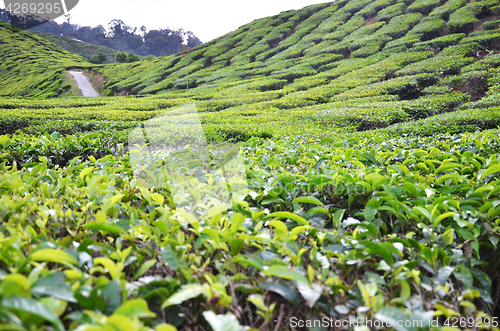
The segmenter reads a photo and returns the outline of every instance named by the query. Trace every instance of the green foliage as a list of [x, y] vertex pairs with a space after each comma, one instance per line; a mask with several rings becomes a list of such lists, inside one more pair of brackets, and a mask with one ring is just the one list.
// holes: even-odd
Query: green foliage
[[413, 134], [425, 136], [431, 136], [437, 134], [449, 133], [454, 134], [466, 132], [473, 132], [497, 128], [500, 124], [499, 117], [500, 113], [498, 108], [489, 108], [479, 111], [470, 109], [438, 115], [417, 121], [411, 124], [396, 124], [388, 128], [386, 132], [393, 134]]
[[126, 62], [129, 63], [136, 62], [140, 60], [140, 59], [137, 55], [132, 52], [128, 54], [127, 53]]
[[444, 4], [434, 9], [430, 14], [430, 16], [440, 16], [443, 18], [448, 19], [450, 16], [450, 14], [461, 8], [468, 1], [466, 0], [449, 0]]
[[484, 22], [481, 27], [485, 30], [494, 30], [499, 28], [500, 26], [500, 20], [496, 20], [494, 21]]
[[448, 22], [448, 26], [452, 32], [469, 32], [473, 29], [475, 24], [479, 22], [478, 16], [479, 17], [489, 12], [489, 7], [495, 4], [499, 4], [497, 0], [490, 1], [485, 1], [475, 2], [457, 10], [451, 14]]
[[433, 75], [425, 74], [420, 74], [422, 75], [400, 77], [384, 81], [384, 82], [361, 86], [355, 88], [347, 92], [345, 92], [335, 97], [338, 100], [343, 100], [358, 97], [367, 97], [381, 95], [397, 95], [400, 99], [405, 99], [419, 93], [419, 87], [427, 85], [433, 81]]
[[56, 97], [64, 92], [63, 85], [62, 73], [65, 68], [73, 68], [78, 66], [84, 68], [91, 65], [83, 61], [81, 57], [64, 50], [45, 40], [37, 36], [25, 31], [11, 32], [7, 24], [0, 22], [0, 96], [12, 96], [32, 98], [39, 98]]
[[[66, 68], [90, 67], [80, 59], [27, 32], [14, 33], [0, 28], [0, 94], [18, 97], [0, 99], [0, 327], [9, 330], [189, 330], [195, 327], [206, 330], [287, 329], [283, 316], [302, 316], [310, 320], [368, 317], [401, 320], [459, 317], [485, 318], [496, 315], [499, 247], [500, 151], [500, 68], [497, 31], [449, 34], [444, 24], [451, 14], [454, 24], [465, 11], [491, 22], [495, 1], [465, 2], [343, 0], [286, 12], [253, 22], [187, 53], [138, 61], [93, 67], [105, 78], [105, 94], [134, 96], [35, 100], [23, 96], [48, 96], [64, 87], [60, 78]], [[137, 150], [130, 132], [158, 116], [175, 116], [182, 105], [195, 105], [207, 143], [231, 142], [240, 147], [249, 193], [229, 210], [210, 217], [199, 217], [186, 204], [178, 205], [167, 182], [181, 152], [194, 157], [183, 169], [208, 161], [211, 169], [218, 167], [217, 154], [208, 157], [192, 149], [200, 140], [187, 139], [160, 126], [147, 136], [150, 144], [166, 143], [186, 146], [184, 150], [154, 152], [140, 170], [133, 166], [144, 161]], [[219, 178], [198, 167], [183, 196], [188, 202], [206, 194], [215, 200]], [[213, 199], [195, 206], [208, 209]], [[20, 48], [3, 47], [5, 40]]]
[[388, 24], [381, 28], [378, 33], [387, 35], [391, 37], [396, 38], [402, 37], [413, 27], [421, 20], [422, 14], [420, 13], [413, 13], [394, 17], [390, 20]]
[[449, 93], [453, 91], [453, 88], [447, 86], [431, 85], [433, 86], [426, 87], [422, 92], [426, 95], [444, 95]]
[[376, 15], [377, 13], [378, 12], [386, 8], [391, 5], [396, 1], [393, 0], [377, 0], [373, 2], [364, 7], [360, 12], [359, 10], [359, 14], [366, 18]]
[[493, 68], [498, 68], [500, 65], [500, 54], [495, 54], [489, 56], [462, 69], [462, 72], [475, 71], [492, 69]]
[[[410, 48], [415, 44], [420, 42], [420, 36], [414, 35], [409, 35], [402, 37], [389, 42], [387, 44], [385, 48], [389, 53], [396, 52], [398, 48], [402, 48], [405, 52], [408, 48]], [[421, 48], [423, 49], [418, 49], [421, 50], [428, 50], [425, 48]]]
[[359, 15], [355, 15], [348, 21], [340, 26], [331, 33], [326, 35], [323, 39], [330, 40], [339, 40], [361, 27], [364, 23], [365, 21], [363, 17]]
[[116, 53], [115, 60], [120, 63], [126, 63], [127, 61], [127, 54], [125, 52], [121, 51], [120, 51]]
[[396, 16], [402, 15], [403, 13], [403, 8], [405, 7], [403, 3], [398, 3], [396, 4], [385, 8], [377, 13], [376, 19], [379, 21], [384, 21], [388, 22], [391, 19]]
[[[389, 130], [351, 137], [343, 142], [331, 139], [303, 141], [300, 137], [270, 141], [255, 138], [242, 145], [250, 169], [251, 193], [235, 211], [207, 220], [204, 228], [195, 227], [177, 215], [168, 192], [155, 187], [146, 188], [131, 182], [129, 156], [82, 160], [74, 159], [65, 168], [52, 168], [44, 157], [27, 168], [4, 167], [0, 179], [3, 184], [2, 202], [10, 201], [4, 208], [3, 233], [16, 233], [15, 228], [23, 229], [15, 239], [2, 243], [10, 253], [1, 260], [9, 269], [2, 270], [2, 309], [9, 311], [13, 324], [29, 327], [46, 323], [58, 328], [87, 328], [115, 324], [119, 319], [123, 331], [135, 325], [157, 325], [156, 330], [171, 330], [175, 326], [160, 325], [162, 313], [170, 317], [187, 307], [197, 324], [218, 329], [222, 322], [237, 329], [248, 322], [231, 314], [229, 307], [239, 299], [248, 301], [262, 318], [261, 324], [272, 321], [279, 311], [274, 302], [266, 303], [262, 296], [268, 291], [279, 295], [281, 303], [293, 312], [312, 308], [314, 319], [333, 312], [321, 302], [333, 291], [337, 294], [336, 311], [356, 313], [358, 305], [385, 316], [405, 316], [404, 301], [412, 297], [443, 304], [450, 302], [458, 295], [450, 290], [437, 295], [431, 287], [417, 285], [449, 282], [464, 295], [470, 309], [488, 310], [491, 281], [477, 262], [490, 257], [479, 245], [488, 245], [496, 253], [496, 212], [493, 203], [499, 199], [495, 186], [499, 180], [500, 162], [494, 153], [500, 150], [498, 131], [453, 136], [431, 134], [430, 138], [396, 138], [387, 132], [401, 133], [404, 127], [392, 126]], [[186, 328], [190, 320], [182, 316], [168, 319], [179, 329]], [[339, 275], [354, 269], [359, 274], [353, 284]], [[27, 204], [15, 198], [20, 192], [41, 204]], [[436, 126], [429, 122], [416, 124], [430, 133]], [[60, 234], [60, 222], [64, 222], [71, 233]], [[216, 251], [222, 256], [208, 260], [203, 257]], [[221, 314], [217, 316], [203, 304], [216, 308]], [[348, 308], [353, 299], [360, 300], [354, 308]], [[405, 281], [396, 277], [401, 274], [409, 275]], [[139, 288], [133, 286], [137, 281], [144, 285]], [[280, 206], [270, 212], [269, 205]], [[440, 117], [436, 123], [451, 119]], [[467, 218], [458, 218], [466, 210]], [[394, 270], [404, 260], [410, 261]], [[458, 308], [453, 314], [463, 316]], [[479, 292], [475, 295], [469, 294], [471, 289]], [[216, 277], [210, 270], [221, 272]]]
[[443, 75], [452, 75], [460, 72], [461, 68], [470, 64], [474, 62], [474, 59], [469, 57], [464, 57], [461, 55], [446, 55], [444, 54], [439, 56], [418, 62], [408, 66], [395, 73], [399, 76], [409, 75], [421, 73], [430, 73], [432, 72]]
[[419, 12], [424, 14], [428, 14], [437, 6], [441, 3], [441, 0], [416, 0], [406, 9], [410, 12]]
[[415, 43], [413, 48], [420, 50], [425, 50], [431, 48], [442, 49], [446, 47], [458, 44], [465, 36], [465, 34], [461, 33], [457, 34], [452, 34], [436, 38], [428, 41]]
[[353, 57], [359, 57], [364, 58], [377, 53], [381, 48], [381, 44], [374, 42], [372, 42], [362, 47], [351, 53], [352, 58]]
[[103, 53], [100, 52], [92, 56], [89, 60], [89, 62], [96, 64], [103, 64], [107, 62], [107, 56]]
[[435, 38], [439, 36], [445, 24], [445, 21], [438, 17], [431, 17], [427, 17], [427, 18], [418, 24], [411, 30], [410, 30], [408, 34], [422, 35], [422, 40], [427, 40]]
[[498, 49], [500, 45], [500, 34], [499, 32], [495, 32], [493, 33], [487, 34], [474, 36], [470, 36], [462, 40], [462, 43], [466, 43], [468, 42], [473, 43], [477, 43], [482, 47], [490, 50], [491, 49]]
[[[475, 57], [480, 47], [479, 43], [472, 42], [471, 43], [467, 43], [451, 46], [444, 49], [440, 52], [439, 56], [454, 56], [471, 57]], [[464, 38], [463, 42], [467, 41]]]
[[49, 33], [42, 32], [34, 30], [30, 30], [30, 32], [70, 52], [78, 55], [86, 59], [90, 59], [94, 55], [100, 52], [106, 55], [108, 60], [107, 63], [115, 63], [115, 57], [118, 52], [116, 49], [109, 48], [75, 40], [69, 38], [63, 37]]

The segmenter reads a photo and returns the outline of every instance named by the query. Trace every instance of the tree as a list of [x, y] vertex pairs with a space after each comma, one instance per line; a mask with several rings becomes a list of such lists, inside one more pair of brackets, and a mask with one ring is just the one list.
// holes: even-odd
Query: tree
[[115, 60], [120, 63], [124, 63], [127, 62], [127, 57], [128, 59], [127, 53], [123, 52], [124, 51], [120, 51], [116, 53]]
[[[125, 24], [122, 20], [116, 19], [112, 20], [108, 25], [109, 29], [108, 31], [101, 25], [96, 27], [80, 26], [77, 24], [71, 24], [71, 17], [66, 15], [66, 21], [60, 24], [54, 21], [51, 21], [39, 26], [35, 27], [34, 30], [50, 33], [59, 36], [74, 36], [79, 40], [99, 46], [104, 46], [128, 53], [132, 52], [142, 56], [152, 55], [159, 56], [174, 54], [180, 51], [183, 44], [187, 43], [188, 46], [193, 47], [197, 46], [201, 43], [197, 37], [191, 32], [187, 32], [181, 29], [176, 30], [170, 29], [149, 30], [144, 26], [137, 28], [131, 27]], [[5, 18], [6, 14], [4, 10], [0, 9], [0, 19]]]
[[157, 56], [161, 56], [169, 54], [174, 54], [180, 51], [182, 46], [183, 38], [179, 32], [168, 29], [162, 29], [160, 30], [151, 30], [146, 34], [144, 38], [145, 44], [151, 54]]
[[146, 26], [142, 25], [144, 26], [141, 26], [140, 30], [141, 32], [141, 36], [143, 39], [145, 35], [147, 31], [147, 30]]
[[132, 52], [127, 55], [127, 62], [130, 63], [134, 62], [139, 61], [139, 57], [135, 54]]
[[90, 58], [89, 62], [96, 64], [102, 64], [106, 63], [107, 59], [107, 56], [104, 54], [100, 52], [96, 54], [95, 54]]
[[0, 21], [3, 21], [9, 23], [9, 20], [7, 12], [5, 9], [0, 8]]
[[125, 24], [122, 20], [114, 19], [108, 24], [108, 27], [110, 31], [109, 35], [112, 37], [116, 37], [120, 38], [124, 36], [129, 33], [130, 33], [131, 28]]
[[192, 47], [194, 47], [193, 48], [202, 44], [202, 42], [190, 31], [186, 33], [187, 37], [187, 46]]

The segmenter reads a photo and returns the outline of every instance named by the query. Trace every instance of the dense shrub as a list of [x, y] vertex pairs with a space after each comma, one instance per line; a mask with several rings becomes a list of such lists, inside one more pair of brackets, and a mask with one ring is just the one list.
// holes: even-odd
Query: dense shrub
[[479, 22], [479, 19], [476, 18], [476, 14], [478, 6], [473, 6], [469, 5], [459, 9], [451, 14], [450, 18], [448, 22], [448, 26], [453, 33], [467, 33], [473, 30], [475, 24]]
[[421, 20], [422, 14], [420, 13], [413, 13], [409, 14], [398, 16], [392, 18], [387, 25], [383, 26], [377, 33], [387, 35], [391, 37], [396, 38], [402, 37], [413, 27]]
[[376, 0], [364, 7], [358, 14], [361, 15], [366, 18], [373, 16], [378, 12], [391, 5], [396, 1], [394, 0]]
[[[407, 48], [407, 49], [420, 42], [420, 36], [414, 35], [408, 35], [401, 38], [388, 42], [385, 48], [392, 52], [392, 50], [391, 49], [403, 46]], [[422, 48], [422, 50], [426, 50], [426, 48]]]
[[371, 42], [366, 45], [352, 52], [351, 55], [353, 57], [357, 57], [364, 58], [377, 53], [381, 48], [381, 47], [380, 43], [376, 42]]
[[419, 87], [422, 85], [427, 85], [429, 80], [432, 81], [434, 75], [424, 74], [425, 75], [408, 76], [391, 79], [378, 83], [358, 87], [334, 97], [335, 100], [347, 100], [353, 98], [359, 98], [370, 97], [380, 95], [396, 95], [401, 99], [407, 98], [419, 93]]
[[425, 88], [422, 92], [425, 95], [443, 95], [452, 92], [453, 88], [449, 87], [450, 86], [433, 85]]
[[418, 24], [412, 29], [408, 32], [409, 36], [413, 34], [422, 36], [421, 39], [423, 41], [435, 38], [439, 36], [445, 24], [445, 21], [438, 17], [427, 17], [426, 19]]
[[471, 43], [466, 43], [452, 46], [445, 48], [441, 51], [439, 55], [442, 56], [448, 55], [452, 56], [475, 57], [480, 46], [479, 44], [474, 42], [469, 42]]
[[484, 22], [481, 27], [482, 28], [485, 30], [494, 30], [499, 28], [500, 26], [500, 20], [496, 20], [492, 21]]
[[350, 42], [349, 49], [352, 51], [356, 50], [369, 44], [376, 43], [382, 46], [386, 44], [388, 42], [392, 40], [392, 38], [386, 35], [374, 34], [375, 35], [370, 35], [365, 37], [357, 38], [352, 38], [354, 39]]
[[376, 18], [379, 21], [384, 21], [388, 22], [391, 19], [396, 16], [402, 15], [403, 13], [404, 4], [402, 3], [398, 3], [396, 4], [388, 7], [378, 12]]
[[425, 96], [416, 100], [408, 101], [404, 103], [402, 109], [415, 119], [420, 119], [447, 112], [451, 112], [461, 105], [469, 101], [470, 99], [469, 95], [460, 93], [448, 93], [440, 95], [431, 95]]
[[323, 37], [326, 40], [339, 40], [356, 30], [361, 27], [362, 27], [365, 21], [363, 17], [359, 15], [354, 15], [349, 21], [344, 24], [341, 25], [332, 32]]
[[96, 64], [103, 64], [107, 62], [107, 56], [103, 53], [96, 53], [98, 54], [94, 54], [89, 60], [89, 62]]
[[445, 19], [449, 18], [450, 14], [454, 12], [463, 6], [467, 1], [468, 0], [449, 0], [444, 4], [434, 9], [430, 14], [430, 16], [440, 16]]
[[138, 56], [132, 52], [131, 52], [127, 55], [127, 59], [126, 61], [127, 63], [131, 63], [136, 62], [140, 60], [139, 56]]
[[437, 6], [441, 3], [441, 0], [417, 0], [413, 2], [412, 2], [410, 6], [406, 9], [410, 12], [419, 12], [424, 14], [428, 14]]
[[418, 42], [414, 44], [415, 49], [420, 49], [424, 50], [429, 48], [442, 49], [449, 46], [458, 44], [465, 36], [464, 32], [457, 34], [453, 34], [447, 35], [423, 42]]
[[441, 114], [410, 123], [396, 124], [385, 129], [385, 132], [392, 134], [405, 135], [405, 134], [425, 136], [432, 136], [441, 133], [449, 133], [454, 134], [466, 132], [474, 132], [484, 130], [497, 128], [500, 124], [500, 110], [497, 108], [490, 108], [482, 110], [464, 110]]
[[126, 63], [127, 61], [127, 53], [123, 52], [124, 51], [119, 51], [115, 56], [115, 60], [120, 63]]
[[343, 6], [342, 10], [352, 15], [353, 15], [363, 8], [367, 5], [368, 5], [373, 1], [367, 0], [352, 0], [348, 2]]
[[324, 54], [320, 55], [311, 57], [305, 57], [299, 62], [302, 64], [307, 65], [315, 69], [317, 69], [323, 66], [340, 60], [343, 59], [343, 56], [339, 54]]
[[475, 71], [484, 70], [488, 70], [492, 68], [496, 68], [500, 67], [500, 54], [495, 54], [485, 57], [485, 58], [470, 65], [466, 67], [462, 68], [462, 72]]
[[442, 56], [438, 56], [412, 64], [398, 71], [396, 75], [400, 76], [407, 75], [411, 75], [421, 73], [429, 73], [433, 72], [438, 74], [447, 75], [451, 75], [456, 74], [460, 72], [461, 68], [474, 62], [474, 58], [452, 55], [448, 56], [444, 55]]
[[365, 25], [352, 32], [352, 33], [347, 36], [346, 36], [344, 40], [354, 41], [361, 37], [374, 37], [376, 31], [386, 24], [385, 22], [376, 22], [374, 23]]
[[476, 43], [480, 45], [482, 47], [488, 49], [499, 49], [500, 47], [500, 34], [499, 32], [495, 32], [493, 33], [487, 34], [467, 37], [462, 40], [462, 43]]

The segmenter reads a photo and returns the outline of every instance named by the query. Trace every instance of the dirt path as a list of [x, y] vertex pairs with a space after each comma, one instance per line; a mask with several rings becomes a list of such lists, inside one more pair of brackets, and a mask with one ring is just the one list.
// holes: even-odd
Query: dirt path
[[98, 92], [94, 89], [88, 78], [82, 72], [74, 71], [68, 71], [68, 73], [72, 75], [74, 77], [78, 84], [78, 86], [81, 90], [84, 97], [98, 97], [100, 96]]

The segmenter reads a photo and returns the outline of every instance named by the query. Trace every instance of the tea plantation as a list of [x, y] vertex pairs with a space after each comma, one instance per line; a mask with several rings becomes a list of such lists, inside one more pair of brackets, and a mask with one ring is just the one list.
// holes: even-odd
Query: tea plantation
[[[0, 288], [0, 330], [157, 331], [186, 330], [426, 330], [500, 330], [500, 2], [496, 0], [337, 0], [258, 20], [184, 54], [142, 60], [134, 63], [95, 66], [28, 32], [13, 32], [5, 25], [0, 26]], [[231, 143], [238, 146], [248, 188], [226, 212], [203, 216], [217, 206], [221, 177], [199, 166], [209, 161], [211, 170], [219, 167], [217, 155], [205, 155], [195, 148], [201, 141], [188, 140], [162, 127], [159, 118], [178, 119], [181, 128], [197, 124], [179, 114], [187, 106], [196, 110], [207, 144]], [[105, 98], [61, 98], [63, 71], [78, 68], [90, 69], [104, 78]], [[192, 169], [181, 198], [166, 184], [170, 177]], [[148, 130], [148, 146], [134, 143], [134, 133]], [[159, 152], [150, 147], [164, 144], [186, 147], [175, 151], [166, 148]], [[222, 159], [238, 159], [228, 151]], [[182, 164], [182, 155], [191, 155], [189, 161]]]

